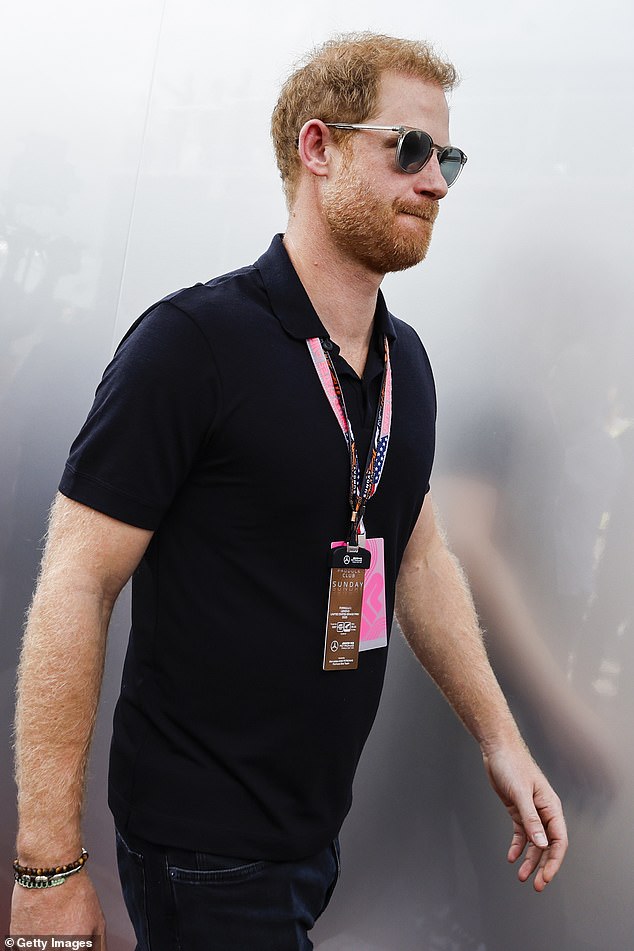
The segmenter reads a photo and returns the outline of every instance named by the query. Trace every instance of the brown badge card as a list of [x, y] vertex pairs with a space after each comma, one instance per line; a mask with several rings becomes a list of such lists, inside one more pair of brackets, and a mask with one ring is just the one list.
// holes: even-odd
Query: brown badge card
[[353, 669], [358, 668], [359, 641], [362, 611], [363, 588], [366, 569], [370, 567], [371, 556], [369, 551], [362, 547], [342, 546], [333, 549], [331, 556], [331, 568], [323, 667], [325, 671]]

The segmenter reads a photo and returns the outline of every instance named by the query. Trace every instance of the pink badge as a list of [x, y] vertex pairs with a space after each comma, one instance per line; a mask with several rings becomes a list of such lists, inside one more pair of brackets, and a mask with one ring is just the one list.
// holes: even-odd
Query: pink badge
[[[367, 538], [366, 546], [371, 555], [371, 567], [366, 571], [363, 595], [359, 651], [387, 647], [387, 626], [385, 592], [384, 547], [384, 540], [380, 538]], [[347, 542], [336, 542], [331, 544], [332, 548], [343, 546]]]

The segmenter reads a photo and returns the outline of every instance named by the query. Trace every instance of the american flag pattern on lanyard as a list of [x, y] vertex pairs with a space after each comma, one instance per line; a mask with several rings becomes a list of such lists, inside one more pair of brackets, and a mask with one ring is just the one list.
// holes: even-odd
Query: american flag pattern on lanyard
[[364, 534], [363, 519], [366, 504], [377, 490], [386, 458], [391, 429], [392, 407], [392, 377], [388, 338], [384, 335], [384, 368], [373, 437], [364, 474], [362, 479], [353, 430], [347, 413], [342, 388], [329, 352], [325, 349], [321, 338], [309, 338], [307, 344], [319, 379], [344, 436], [349, 451], [351, 465], [350, 502], [352, 513], [351, 544], [357, 544], [359, 533]]

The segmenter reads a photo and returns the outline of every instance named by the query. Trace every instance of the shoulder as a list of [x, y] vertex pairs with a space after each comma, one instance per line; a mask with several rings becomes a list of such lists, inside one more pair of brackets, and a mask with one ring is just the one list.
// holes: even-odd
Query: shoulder
[[431, 417], [435, 418], [437, 410], [436, 388], [431, 364], [426, 350], [416, 330], [406, 322], [389, 314], [396, 336], [390, 349], [395, 391], [401, 404], [406, 407], [408, 413], [416, 414], [422, 411], [429, 413]]
[[422, 342], [418, 333], [410, 324], [390, 312], [389, 316], [398, 340], [403, 342], [406, 345], [424, 349]]
[[390, 314], [390, 318], [396, 333], [396, 339], [392, 347], [393, 357], [413, 367], [417, 367], [428, 376], [432, 376], [431, 365], [427, 351], [417, 331], [405, 321]]
[[255, 304], [261, 303], [264, 289], [258, 268], [254, 265], [249, 265], [213, 278], [205, 283], [198, 283], [190, 287], [184, 288], [167, 295], [161, 302], [171, 304], [194, 318], [204, 318], [210, 308], [230, 306], [238, 302], [243, 306], [251, 301]]
[[213, 278], [205, 283], [200, 283], [174, 291], [153, 304], [131, 325], [119, 345], [119, 349], [146, 345], [149, 340], [166, 347], [187, 348], [213, 345], [213, 341], [231, 332], [242, 332], [265, 312], [270, 312], [270, 306], [258, 268], [253, 264]]

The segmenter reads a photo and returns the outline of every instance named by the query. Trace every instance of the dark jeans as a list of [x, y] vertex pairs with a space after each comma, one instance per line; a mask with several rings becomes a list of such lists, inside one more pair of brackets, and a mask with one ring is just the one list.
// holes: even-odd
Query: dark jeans
[[136, 951], [308, 951], [314, 947], [307, 934], [329, 902], [339, 875], [339, 848], [337, 840], [313, 858], [292, 862], [255, 861], [161, 847], [127, 835], [125, 841], [117, 831], [117, 856], [124, 898], [137, 938]]

